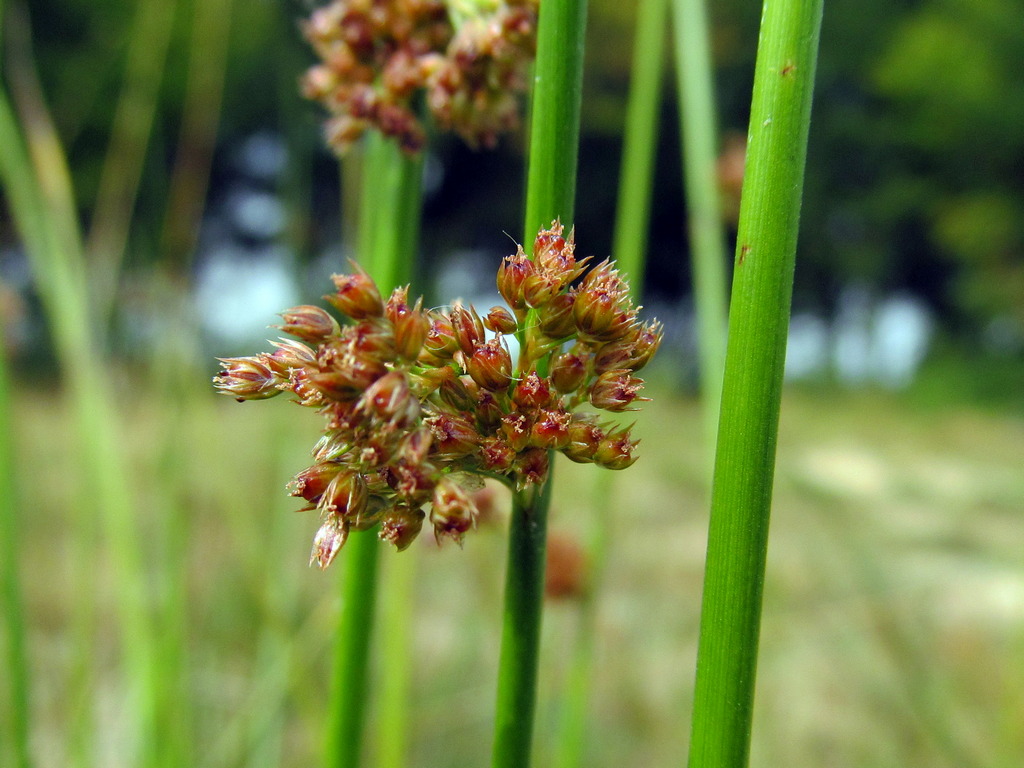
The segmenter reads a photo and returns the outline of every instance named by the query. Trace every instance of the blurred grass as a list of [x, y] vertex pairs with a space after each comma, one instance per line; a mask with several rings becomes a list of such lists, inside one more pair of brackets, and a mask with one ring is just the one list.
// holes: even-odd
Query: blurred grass
[[[784, 398], [751, 764], [766, 766], [1012, 766], [1024, 751], [1024, 532], [1023, 419], [959, 405], [940, 410], [911, 405], [912, 398], [824, 391], [791, 391]], [[185, 582], [181, 621], [189, 713], [198, 767], [258, 764], [315, 764], [320, 750], [337, 595], [335, 579], [305, 566], [315, 520], [294, 512], [282, 486], [305, 463], [318, 418], [286, 403], [238, 404], [226, 398], [196, 396], [171, 419], [161, 402], [127, 373], [117, 394], [126, 425], [125, 449], [143, 494], [137, 512], [142, 528], [159, 536], [162, 515], [181, 515]], [[597, 630], [587, 766], [678, 765], [687, 748], [679, 714], [690, 706], [706, 525], [702, 431], [697, 403], [657, 391], [638, 422], [642, 459], [615, 483], [616, 523]], [[40, 766], [64, 765], [69, 676], [76, 663], [69, 634], [76, 601], [93, 600], [103, 629], [93, 664], [99, 715], [118, 712], [105, 698], [117, 691], [115, 621], [118, 574], [96, 559], [98, 595], [71, 572], [67, 556], [76, 549], [65, 511], [78, 502], [78, 480], [64, 473], [73, 445], [61, 438], [69, 417], [52, 391], [24, 384], [15, 388], [13, 403], [18, 476], [28, 495], [21, 517], [28, 653], [34, 674], [32, 739]], [[410, 767], [485, 765], [489, 756], [505, 539], [498, 527], [483, 527], [458, 547], [437, 548], [424, 536], [415, 599]], [[553, 753], [565, 664], [578, 616], [573, 606], [555, 603], [545, 612], [536, 761], [544, 767]], [[593, 471], [562, 461], [551, 523], [553, 534], [582, 535]], [[161, 487], [168, 440], [181, 447], [174, 498], [146, 503]], [[119, 722], [99, 719], [96, 746], [115, 767]], [[371, 731], [384, 732], [389, 724], [371, 721]]]

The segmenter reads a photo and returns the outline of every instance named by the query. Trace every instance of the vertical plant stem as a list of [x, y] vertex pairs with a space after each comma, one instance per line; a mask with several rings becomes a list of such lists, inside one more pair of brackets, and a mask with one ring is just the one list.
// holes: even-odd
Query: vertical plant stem
[[[342, 574], [342, 612], [335, 649], [333, 687], [327, 728], [326, 765], [332, 768], [354, 768], [360, 764], [367, 699], [368, 666], [375, 604], [378, 553], [381, 545], [372, 532], [353, 532], [343, 552], [345, 564]], [[368, 176], [364, 181], [359, 240], [363, 263], [384, 293], [407, 279], [412, 269], [419, 234], [421, 187], [421, 159], [405, 156], [395, 142], [371, 139], [365, 168]], [[371, 250], [361, 250], [368, 243]]]
[[383, 726], [382, 736], [378, 741], [378, 752], [376, 764], [379, 768], [404, 768], [408, 763], [407, 746], [410, 729], [408, 701], [414, 670], [414, 657], [411, 646], [412, 622], [415, 607], [414, 590], [419, 549], [412, 548], [389, 560], [386, 569], [386, 582], [382, 585], [381, 606], [382, 654], [379, 719]]
[[139, 539], [135, 530], [137, 510], [129, 489], [129, 476], [120, 447], [113, 404], [88, 309], [82, 252], [66, 247], [75, 241], [75, 223], [47, 213], [61, 210], [59, 205], [50, 205], [51, 200], [71, 199], [70, 191], [46, 186], [68, 177], [62, 151], [43, 110], [34, 115], [28, 135], [34, 144], [34, 157], [46, 158], [50, 168], [62, 171], [49, 176], [45, 167], [33, 168], [5, 94], [0, 91], [0, 172], [14, 217], [28, 252], [69, 389], [88, 486], [83, 496], [87, 514], [97, 514], [103, 523], [117, 577], [120, 641], [125, 660], [125, 677], [131, 692], [128, 714], [136, 720], [132, 727], [141, 757], [127, 753], [126, 760], [139, 765], [155, 764], [159, 756], [158, 739], [160, 673], [157, 648], [150, 617], [148, 580]]
[[159, 100], [161, 83], [178, 0], [138, 0], [128, 42], [128, 51], [124, 71], [124, 81], [115, 112], [110, 141], [102, 171], [86, 250], [90, 258], [97, 319], [106, 320], [112, 310], [117, 281], [126, 250], [128, 235]]
[[25, 647], [26, 630], [19, 573], [20, 551], [19, 547], [18, 500], [13, 464], [14, 454], [11, 418], [11, 395], [3, 344], [4, 326], [0, 318], [0, 583], [0, 593], [4, 630], [0, 642], [4, 645], [7, 682], [4, 701], [9, 715], [9, 722], [3, 732], [9, 745], [0, 750], [0, 763], [10, 759], [16, 768], [29, 768], [31, 762], [28, 739], [30, 718], [29, 701], [29, 670]]
[[185, 100], [174, 166], [171, 177], [162, 235], [161, 252], [172, 259], [182, 277], [187, 275], [205, 205], [213, 153], [219, 120], [227, 63], [229, 36], [233, 11], [233, 0], [195, 0], [192, 4], [192, 27]]
[[697, 326], [702, 411], [709, 474], [713, 463], [720, 406], [726, 342], [726, 252], [716, 171], [717, 133], [712, 68], [705, 0], [673, 0], [674, 37], [680, 110], [680, 123]]
[[[663, 64], [663, 57], [668, 0], [641, 0], [638, 5], [630, 89], [625, 126], [613, 247], [613, 256], [620, 271], [628, 280], [635, 299], [641, 293], [646, 259]], [[555, 765], [559, 768], [573, 768], [584, 764], [587, 741], [587, 713], [594, 674], [593, 661], [600, 588], [607, 560], [611, 529], [614, 524], [613, 507], [614, 474], [604, 469], [595, 469], [592, 507], [595, 517], [590, 527], [586, 547], [588, 566], [588, 589], [581, 597], [576, 641], [567, 678], [564, 710]]]
[[654, 163], [661, 92], [665, 30], [668, 0], [640, 0], [638, 5], [630, 87], [625, 124], [615, 227], [612, 253], [618, 268], [629, 280], [635, 298], [642, 292], [653, 187]]
[[[573, 219], [578, 152], [584, 39], [587, 7], [585, 0], [552, 0], [541, 4], [538, 26], [538, 44], [533, 95], [523, 244], [530, 248], [539, 229], [557, 218], [569, 225]], [[510, 527], [492, 766], [510, 768], [527, 768], [530, 764], [542, 606], [547, 520], [552, 479], [549, 475], [545, 486], [514, 493]]]
[[823, 0], [788, 0], [764, 4], [755, 75], [735, 265], [725, 375], [716, 459], [703, 597], [689, 768], [743, 767], [748, 762], [761, 607], [782, 382], [812, 94]]

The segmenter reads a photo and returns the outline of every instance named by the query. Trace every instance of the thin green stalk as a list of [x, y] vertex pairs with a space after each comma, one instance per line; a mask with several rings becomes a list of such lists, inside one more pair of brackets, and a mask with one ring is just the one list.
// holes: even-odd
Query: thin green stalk
[[720, 406], [726, 342], [726, 251], [716, 170], [717, 141], [716, 114], [708, 25], [704, 0], [674, 0], [673, 12], [675, 51], [680, 109], [680, 123], [696, 312], [702, 408], [709, 473], [712, 467]]
[[642, 292], [649, 229], [650, 207], [653, 191], [654, 163], [664, 61], [665, 33], [668, 0], [641, 0], [638, 4], [630, 89], [625, 123], [617, 208], [612, 254], [620, 271], [628, 278], [635, 298]]
[[157, 762], [159, 687], [158, 655], [149, 612], [148, 582], [135, 525], [137, 510], [129, 491], [130, 483], [116, 431], [115, 412], [88, 309], [82, 252], [72, 247], [77, 240], [75, 222], [63, 218], [61, 201], [71, 199], [71, 191], [60, 184], [68, 178], [63, 152], [41, 103], [31, 116], [26, 135], [33, 143], [33, 159], [45, 160], [34, 167], [5, 92], [0, 92], [0, 174], [13, 216], [33, 267], [71, 399], [88, 486], [83, 495], [83, 516], [95, 514], [102, 522], [117, 574], [120, 641], [125, 660], [125, 677], [132, 692], [128, 711], [137, 719], [133, 729], [143, 758], [135, 763], [145, 765]]
[[[668, 0], [641, 0], [638, 6], [633, 56], [632, 76], [625, 125], [613, 248], [613, 256], [621, 273], [628, 279], [634, 298], [641, 294], [646, 259], [661, 86]], [[607, 562], [611, 529], [614, 524], [613, 507], [614, 474], [606, 470], [596, 469], [592, 507], [595, 517], [589, 531], [586, 549], [589, 568], [588, 590], [581, 597], [576, 641], [567, 678], [565, 701], [555, 765], [559, 768], [573, 768], [584, 764], [587, 735], [587, 716], [594, 675], [593, 663], [598, 607], [602, 578]]]
[[161, 85], [178, 0], [139, 0], [129, 35], [123, 85], [112, 123], [110, 141], [102, 171], [86, 249], [89, 254], [97, 317], [104, 321], [112, 311], [117, 282], [126, 250], [129, 231], [159, 101]]
[[192, 29], [185, 99], [174, 166], [171, 176], [162, 234], [161, 253], [172, 259], [180, 276], [188, 273], [204, 209], [221, 107], [227, 64], [228, 45], [233, 14], [233, 0], [194, 0], [192, 7]]
[[380, 694], [379, 721], [383, 726], [383, 732], [377, 744], [378, 750], [376, 761], [377, 768], [404, 768], [408, 763], [407, 746], [411, 728], [408, 705], [415, 660], [411, 645], [412, 621], [415, 611], [414, 590], [419, 549], [415, 547], [397, 556], [389, 558], [386, 569], [386, 580], [382, 586], [381, 605], [381, 654], [384, 662], [380, 665]]
[[[541, 4], [532, 106], [523, 245], [530, 248], [540, 228], [548, 226], [556, 218], [570, 225], [574, 210], [587, 5], [585, 0], [551, 0]], [[496, 768], [526, 768], [530, 766], [542, 606], [547, 522], [552, 477], [544, 486], [514, 493], [510, 527], [492, 764]]]
[[19, 547], [18, 500], [13, 464], [14, 452], [11, 420], [10, 391], [3, 341], [4, 326], [0, 321], [0, 583], [0, 598], [5, 630], [0, 640], [4, 641], [7, 685], [5, 693], [9, 722], [4, 730], [9, 749], [0, 750], [0, 762], [9, 758], [17, 768], [29, 768], [32, 764], [28, 740], [30, 718], [29, 699], [30, 674], [25, 648], [26, 630], [19, 570], [21, 552]]
[[[343, 604], [334, 657], [334, 677], [328, 723], [325, 765], [331, 768], [354, 768], [360, 764], [367, 699], [367, 675], [371, 633], [374, 620], [378, 553], [381, 545], [372, 532], [353, 532], [344, 550], [345, 566], [342, 573]], [[364, 182], [359, 241], [361, 247], [372, 244], [358, 255], [383, 292], [407, 280], [411, 272], [419, 234], [421, 189], [421, 159], [405, 156], [395, 142], [371, 140], [365, 169], [372, 174]]]
[[755, 76], [734, 274], [725, 376], [715, 468], [703, 598], [689, 764], [691, 768], [743, 767], [748, 762], [760, 618], [781, 392], [812, 95], [823, 0], [788, 0], [764, 4]]

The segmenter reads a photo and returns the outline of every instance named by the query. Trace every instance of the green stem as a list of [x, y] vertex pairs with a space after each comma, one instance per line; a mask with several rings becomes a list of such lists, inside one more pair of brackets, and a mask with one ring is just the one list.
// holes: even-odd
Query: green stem
[[538, 45], [532, 101], [531, 127], [523, 244], [528, 252], [538, 231], [560, 217], [567, 226], [573, 219], [577, 168], [583, 67], [583, 52], [587, 7], [586, 0], [552, 0], [541, 4], [538, 26]]
[[638, 5], [631, 82], [626, 117], [614, 238], [612, 253], [618, 268], [629, 280], [634, 298], [641, 295], [647, 248], [651, 200], [653, 192], [654, 163], [661, 92], [665, 30], [668, 0], [640, 0]]
[[530, 765], [533, 723], [536, 697], [536, 679], [543, 598], [547, 520], [552, 484], [550, 480], [540, 488], [532, 488], [514, 494], [509, 534], [508, 561], [505, 589], [504, 616], [498, 678], [498, 693], [492, 766], [496, 768], [525, 768]]
[[[640, 0], [637, 12], [632, 74], [625, 126], [613, 249], [613, 256], [620, 271], [629, 281], [634, 299], [641, 294], [646, 259], [661, 86], [668, 0]], [[607, 564], [611, 529], [614, 524], [613, 505], [614, 474], [604, 469], [595, 469], [592, 510], [594, 514], [586, 545], [589, 568], [588, 590], [581, 598], [575, 644], [568, 674], [556, 765], [560, 768], [572, 768], [584, 764], [587, 732], [587, 716], [594, 675], [593, 665], [599, 598], [603, 573]]]
[[330, 768], [354, 768], [360, 764], [367, 697], [367, 673], [371, 631], [374, 615], [378, 555], [381, 544], [371, 530], [352, 534], [344, 550], [344, 568], [342, 572], [342, 610], [335, 647], [333, 687], [327, 735], [327, 758], [324, 764]]
[[[548, 226], [556, 217], [566, 224], [572, 223], [575, 195], [583, 69], [583, 53], [587, 8], [586, 0], [551, 0], [541, 4], [538, 26], [538, 45], [533, 95], [523, 244], [530, 248], [540, 228]], [[492, 766], [527, 768], [530, 764], [544, 580], [546, 529], [552, 479], [550, 475], [542, 488], [515, 493], [510, 524], [503, 631], [500, 657]]]
[[[374, 621], [378, 554], [381, 544], [371, 532], [352, 533], [342, 555], [346, 563], [342, 578], [343, 604], [335, 652], [335, 672], [327, 730], [326, 765], [332, 768], [354, 768], [360, 764], [366, 710], [367, 680], [371, 633]], [[370, 135], [368, 139], [359, 236], [360, 258], [385, 295], [396, 285], [408, 281], [412, 271], [419, 233], [421, 189], [421, 158], [404, 155], [395, 142]]]
[[701, 398], [709, 472], [712, 465], [720, 404], [726, 342], [726, 254], [716, 170], [717, 136], [712, 67], [707, 20], [704, 0], [674, 0], [673, 16], [684, 174], [688, 213], [698, 339]]
[[757, 60], [740, 216], [705, 575], [689, 766], [693, 768], [743, 767], [748, 761], [760, 618], [781, 391], [813, 85], [823, 0], [765, 2]]
[[31, 764], [28, 735], [29, 731], [29, 669], [25, 649], [26, 630], [19, 574], [20, 551], [19, 547], [18, 502], [15, 485], [14, 454], [11, 419], [10, 392], [3, 341], [4, 326], [0, 320], [0, 583], [0, 598], [5, 630], [4, 634], [7, 677], [6, 703], [10, 722], [5, 732], [9, 735], [13, 764], [19, 768], [28, 768]]

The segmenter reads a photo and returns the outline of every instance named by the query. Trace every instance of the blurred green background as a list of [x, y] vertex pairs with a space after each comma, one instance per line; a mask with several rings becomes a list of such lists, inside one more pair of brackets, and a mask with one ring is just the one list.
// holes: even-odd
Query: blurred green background
[[[759, 766], [1019, 766], [1024, 752], [1024, 83], [1024, 2], [1017, 0], [828, 3], [825, 11], [796, 278], [790, 388], [784, 399], [752, 759]], [[84, 243], [93, 333], [116, 415], [113, 423], [161, 657], [171, 764], [203, 766], [307, 765], [319, 754], [338, 596], [337, 575], [304, 567], [315, 521], [292, 513], [284, 482], [307, 463], [318, 420], [282, 402], [240, 405], [212, 394], [213, 357], [262, 351], [277, 310], [318, 299], [351, 251], [341, 238], [349, 195], [320, 137], [320, 112], [297, 95], [297, 79], [312, 60], [297, 27], [312, 5], [271, 0], [9, 0], [3, 4], [3, 78], [21, 120], [43, 107], [66, 151]], [[706, 522], [705, 452], [696, 402], [689, 271], [673, 83], [667, 61], [645, 302], [671, 332], [649, 386], [655, 402], [639, 416], [640, 462], [615, 480], [613, 546], [600, 604], [587, 766], [680, 764], [686, 749]], [[5, 195], [0, 210], [0, 305], [8, 365], [17, 549], [30, 684], [30, 740], [38, 765], [124, 765], [133, 704], [121, 665], [130, 645], [117, 630], [125, 561], [104, 532], [74, 429], [69, 382]], [[409, 766], [478, 766], [488, 761], [504, 550], [500, 505], [495, 521], [467, 539], [464, 551], [423, 541], [412, 550], [416, 587]], [[486, 155], [441, 138], [428, 160], [420, 277], [412, 293], [490, 301], [493, 269], [520, 229], [523, 141], [514, 136]], [[604, 257], [610, 250], [635, 5], [592, 0], [576, 225], [580, 252]], [[726, 218], [735, 205], [736, 138], [745, 134], [760, 7], [723, 0], [711, 5]], [[570, 599], [551, 602], [546, 618], [537, 765], [550, 765], [579, 607]], [[559, 467], [552, 534], [571, 552], [589, 535], [589, 467]], [[5, 686], [0, 701], [0, 764], [9, 764], [13, 706]], [[378, 652], [377, 675], [395, 659]], [[383, 580], [398, 556], [386, 553]]]

